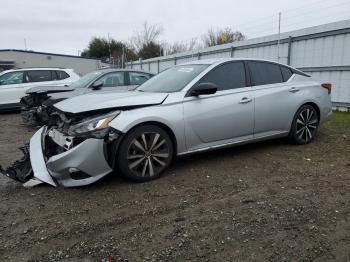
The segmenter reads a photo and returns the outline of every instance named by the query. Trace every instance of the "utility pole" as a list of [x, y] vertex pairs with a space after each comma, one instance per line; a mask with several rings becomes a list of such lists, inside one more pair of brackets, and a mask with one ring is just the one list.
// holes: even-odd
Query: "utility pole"
[[26, 38], [24, 38], [24, 43], [25, 50], [26, 52], [27, 48]]
[[122, 68], [125, 68], [125, 53], [124, 44], [122, 47]]
[[280, 57], [280, 40], [281, 24], [281, 12], [279, 12], [278, 28], [278, 35], [277, 50], [277, 60], [279, 63]]
[[111, 47], [110, 36], [108, 32], [108, 39], [109, 53], [109, 60], [110, 64], [112, 60], [111, 50]]

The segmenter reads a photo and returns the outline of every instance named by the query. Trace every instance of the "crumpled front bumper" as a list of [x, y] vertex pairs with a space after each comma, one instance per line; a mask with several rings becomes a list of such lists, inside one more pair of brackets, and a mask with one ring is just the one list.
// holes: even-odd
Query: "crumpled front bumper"
[[70, 187], [87, 185], [93, 183], [110, 173], [112, 170], [105, 158], [104, 149], [104, 140], [91, 138], [87, 139], [71, 149], [59, 154], [53, 156], [47, 159], [44, 154], [45, 150], [45, 138], [47, 131], [46, 127], [41, 127], [34, 135], [30, 141], [30, 159], [34, 175], [34, 178], [54, 186], [60, 185], [66, 187]]

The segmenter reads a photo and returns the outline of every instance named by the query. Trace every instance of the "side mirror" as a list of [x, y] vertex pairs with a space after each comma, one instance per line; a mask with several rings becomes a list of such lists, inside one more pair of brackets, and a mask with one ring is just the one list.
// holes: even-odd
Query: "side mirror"
[[103, 86], [103, 82], [99, 80], [95, 81], [92, 85], [92, 89], [94, 90], [98, 90]]
[[193, 90], [191, 90], [190, 95], [191, 96], [208, 95], [213, 94], [217, 92], [218, 88], [215, 84], [208, 82], [204, 83], [201, 83], [196, 86], [195, 86]]

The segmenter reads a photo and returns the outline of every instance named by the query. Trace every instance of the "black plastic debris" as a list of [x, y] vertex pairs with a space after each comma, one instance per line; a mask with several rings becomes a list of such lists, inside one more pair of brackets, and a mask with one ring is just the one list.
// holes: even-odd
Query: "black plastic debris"
[[10, 166], [5, 170], [0, 165], [0, 173], [1, 173], [6, 176], [19, 182], [24, 183], [31, 179], [33, 176], [33, 172], [32, 167], [30, 162], [29, 151], [29, 143], [26, 143], [23, 147], [19, 148], [22, 152], [23, 153], [23, 157], [19, 160], [16, 161]]

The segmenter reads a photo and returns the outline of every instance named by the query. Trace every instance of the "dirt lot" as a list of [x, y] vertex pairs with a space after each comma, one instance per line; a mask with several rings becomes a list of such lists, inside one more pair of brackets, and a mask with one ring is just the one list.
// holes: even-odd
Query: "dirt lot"
[[[182, 261], [186, 260], [203, 261], [329, 261], [350, 261], [350, 114], [336, 113], [331, 122], [321, 128], [316, 140], [312, 144], [304, 146], [292, 146], [282, 139], [202, 154], [179, 159], [161, 179], [143, 184], [132, 183], [115, 176], [111, 176], [92, 186], [71, 189], [55, 188], [45, 185], [26, 190], [19, 184], [4, 177], [0, 177], [0, 261], [106, 261], [108, 257], [112, 261]], [[22, 125], [18, 114], [1, 114], [0, 119], [0, 164], [5, 165], [22, 156], [17, 148], [33, 134]]]

